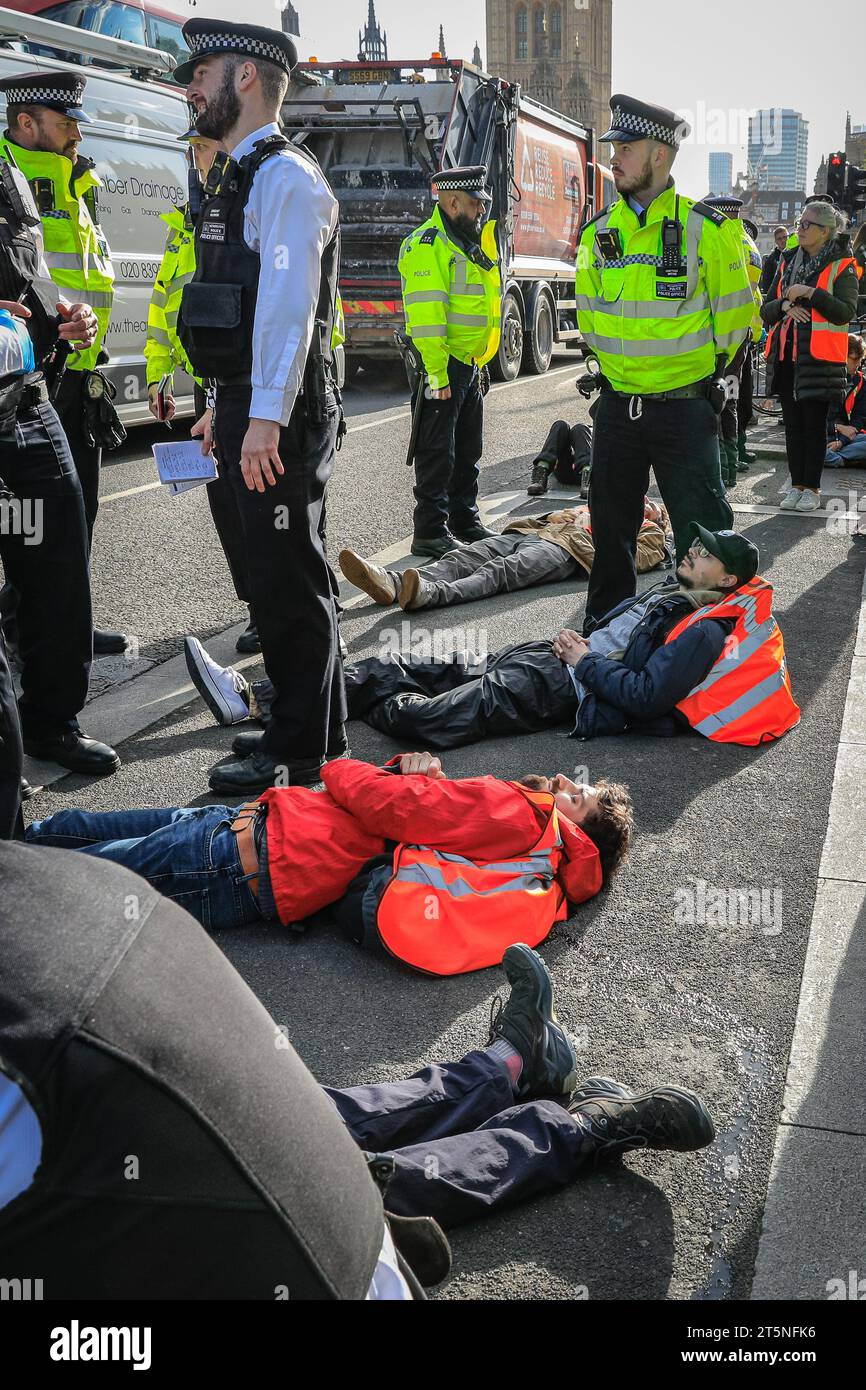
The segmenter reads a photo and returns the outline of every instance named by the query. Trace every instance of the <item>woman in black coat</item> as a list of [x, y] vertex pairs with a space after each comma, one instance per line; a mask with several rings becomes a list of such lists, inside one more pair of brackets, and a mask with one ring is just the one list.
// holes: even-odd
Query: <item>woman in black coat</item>
[[[785, 510], [813, 511], [820, 508], [820, 481], [825, 458], [827, 416], [830, 405], [845, 398], [847, 378], [846, 371], [847, 333], [840, 332], [856, 314], [859, 284], [847, 233], [838, 231], [836, 211], [829, 203], [808, 203], [798, 226], [798, 246], [782, 253], [773, 285], [760, 313], [769, 331], [767, 346], [767, 391], [781, 399], [792, 488], [780, 505]], [[831, 267], [832, 290], [818, 285]], [[840, 335], [843, 346], [839, 360], [833, 350]]]

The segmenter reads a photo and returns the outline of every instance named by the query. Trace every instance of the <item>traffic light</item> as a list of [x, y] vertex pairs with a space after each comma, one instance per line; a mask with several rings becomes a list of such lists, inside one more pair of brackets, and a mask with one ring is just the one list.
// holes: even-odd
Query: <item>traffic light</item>
[[830, 155], [828, 163], [827, 184], [827, 193], [831, 195], [837, 205], [841, 205], [845, 188], [846, 158], [844, 152], [837, 152]]
[[845, 207], [853, 217], [859, 217], [866, 205], [866, 169], [860, 169], [849, 163], [847, 175], [847, 183], [845, 195]]

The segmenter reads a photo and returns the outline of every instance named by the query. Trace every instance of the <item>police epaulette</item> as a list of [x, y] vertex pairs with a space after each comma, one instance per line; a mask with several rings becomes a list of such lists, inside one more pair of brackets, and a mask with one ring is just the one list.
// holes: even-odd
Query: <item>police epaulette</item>
[[432, 245], [436, 240], [439, 234], [437, 228], [431, 227], [421, 234], [419, 239], [422, 244]]
[[612, 207], [606, 207], [601, 210], [594, 216], [583, 223], [580, 229], [581, 236], [585, 230], [606, 215], [610, 213]]
[[692, 204], [691, 210], [712, 220], [716, 225], [720, 226], [729, 220], [723, 212], [716, 208], [710, 206], [699, 200]]

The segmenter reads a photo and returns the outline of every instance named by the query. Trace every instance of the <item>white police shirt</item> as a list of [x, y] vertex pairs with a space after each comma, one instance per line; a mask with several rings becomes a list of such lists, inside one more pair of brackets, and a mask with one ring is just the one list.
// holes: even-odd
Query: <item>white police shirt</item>
[[[251, 417], [288, 424], [300, 387], [312, 337], [319, 292], [322, 254], [338, 222], [339, 207], [319, 170], [306, 157], [288, 150], [272, 156], [255, 172], [244, 214], [244, 239], [248, 247], [260, 255], [261, 265], [253, 332]], [[275, 121], [247, 135], [230, 153], [236, 161], [251, 152], [257, 141], [282, 132]]]

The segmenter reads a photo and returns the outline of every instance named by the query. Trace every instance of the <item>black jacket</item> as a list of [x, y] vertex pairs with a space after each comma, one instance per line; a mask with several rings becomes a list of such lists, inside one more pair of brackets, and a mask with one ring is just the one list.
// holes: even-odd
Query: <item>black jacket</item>
[[[845, 362], [828, 362], [812, 357], [810, 349], [811, 339], [811, 321], [804, 323], [795, 323], [796, 341], [796, 358], [794, 364], [794, 395], [797, 400], [820, 399], [837, 402], [845, 397], [847, 377]], [[857, 311], [859, 280], [852, 264], [837, 276], [832, 294], [817, 288], [807, 306], [819, 312], [830, 322], [841, 326], [849, 323]], [[770, 331], [779, 324], [783, 317], [778, 288], [786, 267], [797, 253], [797, 248], [792, 248], [782, 254], [769, 296], [761, 308], [761, 317]], [[774, 395], [774, 379], [776, 375], [781, 330], [772, 334], [767, 362], [767, 392]], [[847, 233], [840, 233], [828, 243], [832, 250], [831, 260], [850, 256], [850, 239]], [[805, 284], [816, 286], [820, 272], [803, 280]]]
[[[672, 576], [656, 586], [659, 591], [670, 588], [670, 597], [653, 607], [635, 628], [621, 661], [593, 653], [587, 654], [574, 671], [577, 678], [590, 692], [580, 706], [572, 736], [582, 739], [634, 730], [660, 735], [671, 735], [690, 726], [675, 707], [701, 682], [720, 655], [733, 622], [729, 620], [705, 619], [686, 629], [675, 641], [665, 645], [666, 636], [676, 624], [693, 611], [693, 605]], [[602, 628], [636, 601], [630, 598], [615, 608], [598, 624]]]
[[763, 294], [767, 294], [774, 281], [782, 251], [775, 246], [772, 251], [765, 256], [762, 263], [762, 269], [759, 284], [759, 288]]
[[[827, 430], [828, 440], [832, 441], [841, 437], [836, 435], [835, 425], [839, 424], [851, 426], [860, 432], [866, 432], [866, 378], [861, 370], [857, 370], [853, 378], [847, 378], [846, 396], [831, 408], [828, 415]], [[853, 392], [850, 413], [846, 408]]]

